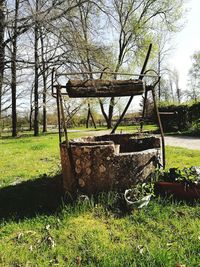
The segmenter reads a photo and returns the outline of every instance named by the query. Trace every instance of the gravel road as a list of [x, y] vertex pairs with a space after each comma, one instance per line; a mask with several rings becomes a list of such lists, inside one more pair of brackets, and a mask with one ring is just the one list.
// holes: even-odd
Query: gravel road
[[196, 137], [182, 136], [167, 136], [166, 135], [165, 140], [166, 145], [173, 146], [188, 148], [189, 149], [200, 150], [200, 138]]

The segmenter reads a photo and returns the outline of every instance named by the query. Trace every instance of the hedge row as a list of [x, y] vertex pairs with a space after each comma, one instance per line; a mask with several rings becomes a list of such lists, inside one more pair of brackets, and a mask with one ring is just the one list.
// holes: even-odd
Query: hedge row
[[[193, 122], [197, 122], [200, 118], [200, 102], [198, 102], [190, 106], [188, 105], [181, 105], [177, 106], [173, 105], [162, 107], [159, 108], [159, 112], [166, 112], [166, 114], [162, 114], [160, 115], [164, 131], [166, 132], [187, 130], [191, 126]], [[174, 113], [172, 114], [167, 114], [168, 113]]]

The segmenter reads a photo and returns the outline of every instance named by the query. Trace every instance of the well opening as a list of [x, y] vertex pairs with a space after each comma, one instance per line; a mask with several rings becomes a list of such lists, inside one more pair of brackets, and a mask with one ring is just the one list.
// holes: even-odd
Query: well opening
[[142, 134], [140, 133], [137, 133], [133, 134], [114, 134], [99, 136], [95, 137], [95, 140], [98, 141], [112, 141], [115, 145], [119, 145], [119, 153], [123, 153], [134, 152], [142, 151], [154, 148], [160, 148], [160, 139], [155, 137], [156, 136]]
[[113, 144], [116, 148], [116, 152], [120, 153], [124, 153], [144, 151], [150, 149], [160, 148], [160, 140], [159, 138], [152, 135], [143, 134], [139, 133], [129, 134], [125, 133], [127, 134], [108, 134], [100, 136], [86, 137], [81, 138], [70, 141], [71, 146], [72, 145], [81, 146], [98, 146], [109, 145]]

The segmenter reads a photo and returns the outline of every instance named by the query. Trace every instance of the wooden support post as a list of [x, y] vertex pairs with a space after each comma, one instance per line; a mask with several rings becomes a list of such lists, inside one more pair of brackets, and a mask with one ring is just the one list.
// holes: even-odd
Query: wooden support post
[[154, 88], [151, 89], [152, 93], [154, 104], [155, 109], [158, 122], [159, 128], [161, 134], [161, 138], [162, 152], [163, 169], [165, 169], [166, 162], [165, 153], [165, 145], [164, 134], [161, 121], [157, 105], [156, 100], [155, 92]]
[[58, 88], [59, 93], [60, 105], [61, 112], [62, 118], [62, 124], [64, 132], [66, 144], [68, 149], [69, 145], [67, 131], [66, 121], [65, 117], [63, 104], [62, 97], [60, 90], [60, 88]]
[[142, 120], [140, 124], [140, 132], [144, 131], [143, 130], [144, 119], [145, 115], [146, 107], [147, 96], [148, 92], [146, 86], [145, 88], [145, 94], [143, 104], [143, 105]]
[[90, 104], [88, 102], [88, 110], [86, 124], [86, 128], [90, 127], [89, 126], [90, 110]]
[[56, 95], [57, 109], [58, 119], [58, 123], [59, 137], [59, 142], [60, 144], [62, 140], [61, 125], [60, 110], [60, 102], [59, 93], [59, 89], [57, 86]]

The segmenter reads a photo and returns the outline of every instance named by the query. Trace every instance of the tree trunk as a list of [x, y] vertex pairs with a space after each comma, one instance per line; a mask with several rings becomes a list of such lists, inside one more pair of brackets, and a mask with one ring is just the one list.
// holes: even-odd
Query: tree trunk
[[47, 132], [47, 118], [46, 103], [46, 92], [47, 94], [46, 81], [44, 86], [43, 93], [43, 133]]
[[32, 122], [33, 110], [34, 112], [33, 107], [33, 91], [34, 87], [32, 84], [30, 95], [30, 107], [29, 122], [29, 130], [32, 131]]
[[17, 120], [16, 103], [16, 60], [16, 45], [15, 40], [13, 44], [12, 61], [11, 65], [12, 79], [11, 85], [12, 99], [12, 136], [15, 137], [17, 136]]
[[177, 92], [177, 96], [178, 104], [182, 103], [181, 102], [181, 93], [179, 87], [178, 89], [178, 85], [176, 90]]
[[29, 131], [32, 131], [32, 122], [33, 108], [31, 104], [31, 107], [29, 117]]
[[93, 123], [95, 130], [96, 128], [96, 124], [93, 116], [90, 108], [90, 104], [88, 102], [88, 110], [86, 124], [86, 128], [90, 127], [89, 126], [89, 120], [91, 116], [92, 122]]
[[108, 119], [107, 128], [110, 129], [112, 128], [112, 120], [114, 108], [115, 102], [115, 98], [113, 97], [111, 97], [109, 107], [109, 112]]
[[92, 113], [90, 109], [90, 114], [92, 121], [93, 124], [95, 129], [96, 129], [96, 124]]
[[38, 76], [39, 64], [38, 47], [39, 29], [38, 21], [37, 20], [38, 4], [38, 0], [36, 0], [36, 16], [34, 34], [35, 32], [35, 42], [34, 46], [35, 58], [35, 71], [34, 88], [34, 136], [38, 136], [39, 134], [39, 102], [39, 96], [38, 89], [39, 85], [38, 84]]
[[173, 84], [171, 80], [171, 78], [169, 82], [170, 84], [170, 88], [172, 101], [174, 103], [175, 102], [173, 88]]
[[17, 22], [19, 6], [19, 0], [16, 0], [15, 3], [15, 16], [13, 34], [14, 38], [12, 42], [12, 58], [11, 67], [12, 79], [11, 83], [12, 101], [12, 136], [15, 137], [17, 136], [17, 120], [16, 101], [16, 87], [17, 83], [16, 72], [16, 65], [17, 47]]
[[0, 0], [0, 135], [1, 137], [2, 127], [2, 91], [3, 83], [4, 65], [4, 36], [5, 24], [4, 26], [5, 21], [4, 8], [5, 0]]
[[100, 105], [101, 111], [103, 115], [107, 125], [108, 127], [108, 117], [105, 111], [103, 103], [101, 99], [99, 97], [98, 101], [99, 99], [99, 103]]
[[88, 109], [87, 117], [86, 122], [86, 128], [89, 128], [89, 122], [90, 114], [90, 110]]
[[43, 122], [42, 120], [43, 128], [43, 133], [47, 132], [47, 115], [46, 104], [47, 88], [47, 80], [46, 67], [44, 55], [44, 44], [43, 33], [41, 27], [39, 28], [40, 34], [41, 51], [42, 66], [42, 70], [43, 86]]
[[[161, 55], [159, 50], [158, 55], [158, 73], [159, 77], [161, 75], [160, 71], [161, 73]], [[161, 100], [161, 82], [159, 79], [158, 86], [158, 99], [160, 103]]]

